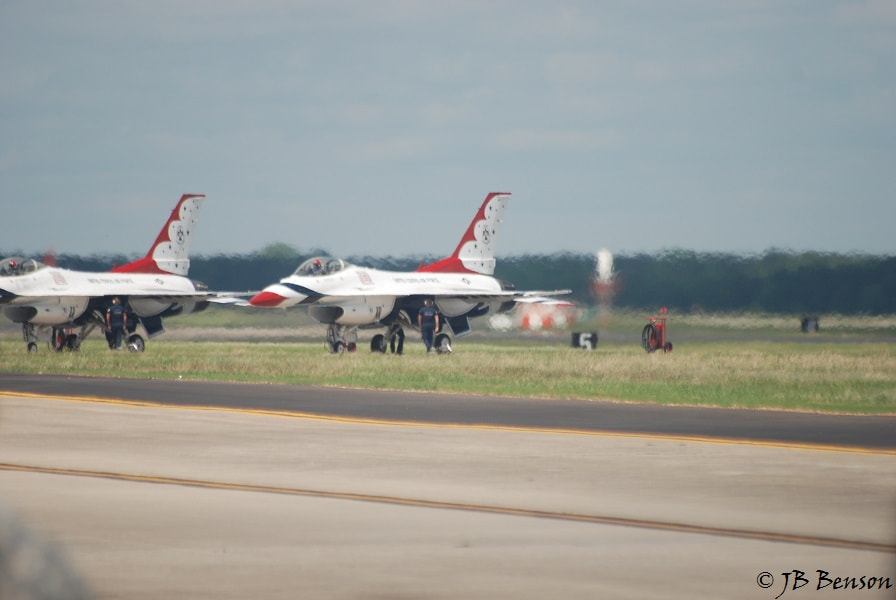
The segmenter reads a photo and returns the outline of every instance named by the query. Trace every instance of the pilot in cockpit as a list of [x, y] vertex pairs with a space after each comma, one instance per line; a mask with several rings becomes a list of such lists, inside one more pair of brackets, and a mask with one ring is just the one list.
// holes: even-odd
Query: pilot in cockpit
[[0, 275], [5, 276], [14, 276], [20, 274], [20, 267], [18, 263], [15, 259], [7, 259], [0, 267]]
[[312, 275], [321, 275], [324, 271], [323, 266], [320, 259], [316, 258], [312, 263], [311, 267], [311, 271]]

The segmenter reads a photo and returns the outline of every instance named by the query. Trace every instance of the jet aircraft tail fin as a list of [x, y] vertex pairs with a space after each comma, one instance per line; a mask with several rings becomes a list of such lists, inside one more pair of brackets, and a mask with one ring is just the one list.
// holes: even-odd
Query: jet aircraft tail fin
[[189, 251], [191, 239], [199, 220], [199, 213], [202, 202], [206, 196], [202, 194], [183, 194], [146, 256], [136, 261], [112, 269], [113, 272], [164, 273], [186, 276], [189, 270]]
[[489, 193], [452, 255], [429, 265], [419, 267], [418, 272], [472, 272], [490, 275], [494, 274], [496, 238], [510, 194], [501, 192]]

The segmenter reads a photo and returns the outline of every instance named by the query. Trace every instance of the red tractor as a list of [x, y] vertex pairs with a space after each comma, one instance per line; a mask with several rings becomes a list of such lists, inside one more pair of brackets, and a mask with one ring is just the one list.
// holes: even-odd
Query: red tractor
[[666, 307], [662, 307], [658, 316], [648, 317], [648, 323], [642, 331], [641, 341], [644, 348], [649, 354], [661, 348], [665, 354], [673, 350], [673, 344], [667, 340], [666, 335], [667, 313]]

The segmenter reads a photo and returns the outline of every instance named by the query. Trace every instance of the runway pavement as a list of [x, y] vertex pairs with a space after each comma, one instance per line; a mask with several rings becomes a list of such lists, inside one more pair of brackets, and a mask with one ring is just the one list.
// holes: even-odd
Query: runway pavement
[[621, 405], [271, 386], [4, 375], [0, 377], [0, 498], [19, 512], [28, 528], [60, 543], [97, 598], [699, 598], [810, 598], [850, 583], [885, 587], [840, 592], [874, 598], [896, 598], [896, 446], [892, 417], [839, 417], [766, 411], [714, 411]]

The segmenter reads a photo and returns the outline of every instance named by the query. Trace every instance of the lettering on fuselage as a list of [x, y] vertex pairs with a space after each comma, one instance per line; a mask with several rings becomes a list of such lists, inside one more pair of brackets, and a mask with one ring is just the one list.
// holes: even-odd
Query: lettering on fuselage
[[86, 279], [89, 283], [98, 284], [134, 284], [134, 280], [130, 278], [102, 277], [91, 277]]

